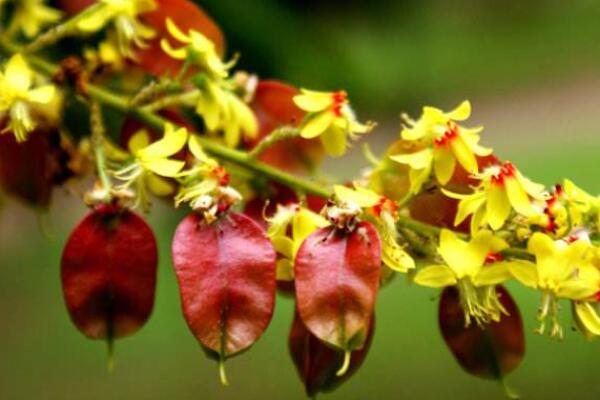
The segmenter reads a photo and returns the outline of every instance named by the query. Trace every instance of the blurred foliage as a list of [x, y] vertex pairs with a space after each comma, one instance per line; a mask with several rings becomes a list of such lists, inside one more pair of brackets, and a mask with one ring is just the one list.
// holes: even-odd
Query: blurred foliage
[[242, 55], [240, 65], [265, 77], [274, 77], [312, 88], [344, 88], [349, 91], [357, 107], [370, 112], [397, 113], [400, 107], [411, 111], [419, 104], [440, 102], [451, 97], [455, 101], [481, 94], [514, 92], [547, 81], [572, 76], [575, 71], [590, 69], [600, 61], [600, 51], [595, 51], [600, 33], [600, 2], [589, 0], [528, 0], [432, 0], [426, 1], [306, 0], [197, 0], [222, 26], [228, 39], [230, 52], [240, 51]]

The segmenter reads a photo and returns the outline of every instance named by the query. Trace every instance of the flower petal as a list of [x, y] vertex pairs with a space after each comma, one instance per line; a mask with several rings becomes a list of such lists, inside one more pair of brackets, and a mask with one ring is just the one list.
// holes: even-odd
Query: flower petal
[[536, 264], [528, 261], [517, 260], [519, 261], [514, 261], [508, 262], [508, 268], [513, 277], [526, 286], [533, 288], [537, 288], [539, 280], [538, 277], [538, 273]]
[[298, 95], [293, 98], [294, 103], [301, 109], [307, 112], [320, 112], [325, 110], [332, 106], [334, 101], [333, 98], [333, 94], [329, 92], [322, 92], [310, 91], [305, 89], [301, 89], [302, 94]]
[[493, 230], [497, 230], [501, 228], [510, 215], [511, 210], [511, 206], [504, 188], [502, 186], [492, 183], [487, 193], [486, 218], [490, 226]]
[[456, 164], [456, 160], [453, 154], [448, 147], [442, 147], [436, 148], [433, 152], [433, 162], [435, 175], [438, 180], [440, 184], [445, 185], [449, 182], [453, 175], [455, 170]]
[[575, 302], [575, 311], [578, 317], [584, 328], [594, 335], [600, 336], [600, 318], [597, 313], [595, 308], [588, 302]]
[[531, 216], [535, 214], [531, 201], [527, 193], [523, 187], [518, 180], [514, 177], [507, 177], [504, 181], [504, 185], [509, 200], [513, 208], [520, 214], [526, 216]]
[[327, 154], [333, 157], [337, 157], [342, 156], [346, 152], [347, 144], [347, 131], [334, 125], [333, 125], [329, 127], [329, 129], [325, 130], [321, 136], [321, 142]]
[[317, 137], [325, 132], [333, 123], [336, 117], [334, 113], [330, 111], [324, 111], [314, 115], [306, 122], [301, 130], [300, 136], [306, 139], [311, 139]]
[[420, 151], [413, 153], [408, 154], [404, 154], [389, 156], [392, 160], [402, 164], [407, 164], [413, 169], [419, 170], [424, 169], [432, 165], [433, 158], [433, 152], [429, 147]]
[[455, 121], [461, 121], [465, 120], [469, 118], [471, 114], [471, 105], [469, 101], [465, 100], [458, 106], [453, 110], [448, 113], [447, 112], [447, 117]]
[[24, 92], [28, 90], [32, 84], [33, 72], [28, 66], [24, 58], [19, 53], [10, 58], [5, 67], [5, 79], [10, 85], [19, 91]]
[[418, 271], [414, 279], [414, 282], [422, 286], [437, 288], [455, 285], [457, 281], [456, 277], [451, 269], [444, 265], [433, 265], [424, 268]]

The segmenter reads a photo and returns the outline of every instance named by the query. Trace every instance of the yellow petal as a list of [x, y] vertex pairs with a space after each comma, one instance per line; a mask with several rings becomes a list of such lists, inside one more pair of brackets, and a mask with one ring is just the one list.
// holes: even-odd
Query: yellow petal
[[473, 278], [473, 283], [477, 286], [483, 286], [496, 285], [501, 283], [512, 278], [512, 276], [509, 270], [508, 263], [503, 262], [493, 263], [493, 264], [484, 266]]
[[574, 300], [582, 300], [587, 299], [593, 296], [600, 291], [599, 286], [597, 282], [592, 283], [587, 281], [575, 278], [569, 281], [562, 283], [559, 287], [556, 293], [557, 297], [564, 298]]
[[294, 256], [304, 240], [317, 229], [328, 225], [329, 223], [322, 217], [309, 210], [302, 208], [294, 215], [292, 222], [292, 233], [294, 244]]
[[513, 277], [526, 286], [533, 288], [537, 288], [539, 280], [537, 268], [536, 264], [528, 261], [520, 261], [514, 261], [508, 262], [508, 268]]
[[293, 98], [294, 103], [301, 109], [307, 112], [320, 112], [327, 109], [333, 105], [333, 94], [328, 92], [320, 92], [310, 91], [302, 89], [302, 94], [298, 95]]
[[415, 268], [416, 267], [415, 262], [411, 256], [399, 246], [397, 242], [392, 238], [388, 238], [387, 240], [382, 240], [383, 249], [382, 250], [382, 262], [391, 269], [398, 272], [406, 272]]
[[492, 183], [487, 192], [486, 217], [488, 223], [493, 230], [498, 230], [502, 227], [509, 216], [511, 211], [511, 206], [505, 190], [502, 186]]
[[321, 136], [321, 142], [327, 154], [333, 157], [337, 157], [342, 156], [346, 152], [347, 144], [347, 131], [332, 124], [328, 129], [323, 132]]
[[575, 311], [580, 321], [585, 329], [594, 335], [600, 336], [600, 317], [598, 317], [596, 310], [589, 302], [575, 302]]
[[535, 212], [532, 206], [531, 201], [528, 195], [517, 179], [513, 177], [507, 177], [504, 182], [504, 186], [509, 200], [513, 208], [520, 214], [526, 216], [531, 216], [535, 214]]
[[354, 190], [342, 185], [334, 185], [334, 192], [337, 198], [342, 201], [351, 202], [361, 207], [366, 208], [372, 207], [380, 203], [381, 199], [381, 196], [374, 192], [368, 189], [358, 187]]
[[289, 237], [283, 236], [277, 236], [270, 239], [276, 252], [280, 254], [289, 259], [294, 259], [294, 243]]
[[174, 129], [171, 125], [167, 125], [165, 132], [165, 136], [160, 140], [155, 142], [143, 149], [137, 152], [138, 156], [145, 159], [162, 158], [171, 156], [177, 153], [186, 145], [188, 137], [188, 132], [186, 128], [182, 128]]
[[455, 226], [459, 225], [470, 215], [475, 214], [478, 210], [483, 208], [486, 200], [484, 192], [478, 192], [464, 198], [459, 202], [458, 207], [457, 214], [454, 222]]
[[421, 190], [422, 186], [428, 181], [431, 175], [432, 168], [430, 164], [428, 167], [419, 170], [415, 169], [411, 169], [409, 172], [410, 184], [411, 182], [410, 191], [413, 194], [418, 194]]
[[306, 139], [311, 139], [317, 137], [325, 132], [333, 123], [336, 117], [334, 113], [330, 111], [323, 111], [311, 117], [304, 125], [301, 130], [300, 136]]
[[188, 148], [192, 154], [195, 158], [203, 163], [208, 163], [210, 159], [203, 149], [201, 145], [197, 135], [190, 135], [188, 142]]
[[184, 161], [179, 161], [167, 159], [162, 159], [152, 159], [151, 161], [142, 163], [144, 168], [153, 172], [158, 175], [165, 177], [176, 177], [181, 170], [185, 165]]
[[456, 160], [452, 152], [446, 147], [436, 148], [433, 152], [434, 162], [433, 160], [434, 170], [436, 177], [440, 184], [445, 185], [449, 182], [453, 175], [455, 170], [456, 164]]
[[175, 187], [173, 183], [169, 181], [154, 174], [149, 174], [146, 178], [146, 183], [149, 188], [156, 196], [163, 197], [171, 195], [175, 192]]
[[173, 21], [170, 17], [167, 17], [165, 22], [167, 30], [174, 38], [183, 43], [187, 44], [191, 43], [191, 41], [190, 37], [181, 31]]
[[45, 85], [47, 86], [42, 86], [38, 88], [28, 91], [27, 95], [27, 99], [32, 102], [44, 104], [48, 103], [52, 100], [55, 95], [56, 91], [54, 86], [50, 85]]
[[27, 64], [25, 60], [19, 53], [10, 58], [5, 67], [5, 78], [8, 83], [17, 90], [23, 92], [27, 91], [31, 85], [32, 81], [33, 73]]
[[471, 114], [471, 105], [469, 101], [465, 100], [458, 106], [453, 110], [451, 112], [447, 113], [447, 117], [455, 121], [461, 121], [465, 120], [469, 118]]
[[187, 56], [187, 48], [185, 47], [181, 47], [177, 49], [171, 46], [171, 45], [168, 40], [163, 38], [160, 42], [160, 45], [163, 51], [168, 54], [171, 58], [179, 60], [184, 60]]
[[392, 160], [402, 164], [407, 164], [413, 169], [419, 170], [424, 169], [432, 165], [433, 157], [433, 152], [429, 147], [420, 151], [414, 153], [389, 156]]
[[418, 271], [414, 279], [414, 282], [422, 286], [437, 288], [440, 288], [455, 285], [457, 280], [452, 270], [444, 265], [432, 265], [424, 268]]
[[147, 131], [143, 129], [141, 129], [134, 134], [130, 139], [128, 143], [128, 148], [131, 153], [134, 154], [150, 145], [150, 139], [149, 135]]
[[446, 263], [454, 272], [459, 280], [464, 277], [471, 271], [482, 266], [485, 253], [482, 258], [477, 254], [469, 252], [469, 244], [458, 238], [458, 236], [450, 230], [444, 229], [440, 235], [440, 243], [438, 251]]
[[450, 146], [455, 157], [459, 163], [467, 172], [472, 173], [478, 173], [478, 166], [476, 158], [472, 150], [471, 149], [460, 136], [459, 136], [450, 141]]

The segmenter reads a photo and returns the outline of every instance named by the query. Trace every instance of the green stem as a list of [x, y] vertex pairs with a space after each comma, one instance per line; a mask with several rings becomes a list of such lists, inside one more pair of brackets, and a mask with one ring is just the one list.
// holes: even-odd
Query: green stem
[[267, 136], [253, 149], [247, 154], [251, 159], [257, 158], [261, 155], [269, 148], [275, 144], [284, 140], [298, 137], [300, 135], [300, 131], [298, 128], [286, 126], [282, 126], [274, 130]]
[[84, 19], [88, 17], [102, 8], [106, 5], [102, 3], [94, 3], [81, 12], [62, 23], [51, 28], [37, 37], [36, 39], [24, 47], [22, 51], [25, 53], [33, 53], [52, 45], [64, 38], [72, 35], [79, 31], [78, 24]]
[[109, 195], [112, 185], [107, 173], [106, 162], [104, 151], [104, 125], [102, 119], [102, 113], [100, 104], [95, 101], [91, 103], [90, 108], [92, 137], [92, 141], [95, 153], [97, 172], [104, 190], [107, 192], [107, 196], [110, 197]]

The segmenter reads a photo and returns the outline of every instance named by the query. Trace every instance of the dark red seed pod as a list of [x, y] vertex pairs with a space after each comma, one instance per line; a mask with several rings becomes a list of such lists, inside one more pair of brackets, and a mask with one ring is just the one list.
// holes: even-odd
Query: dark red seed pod
[[[281, 82], [269, 80], [265, 80], [258, 83], [253, 101], [250, 105], [256, 116], [259, 123], [259, 133], [256, 138], [244, 144], [250, 149], [254, 147], [263, 139], [275, 129], [282, 126], [298, 126], [306, 114], [294, 104], [293, 97], [300, 93], [296, 88]], [[273, 145], [260, 156], [260, 160], [287, 171], [301, 172], [309, 170], [319, 164], [323, 156], [323, 148], [318, 139], [309, 140], [301, 138], [294, 138], [282, 141]]]
[[458, 290], [454, 287], [445, 288], [441, 296], [439, 304], [439, 324], [442, 335], [447, 345], [457, 361], [465, 371], [480, 378], [500, 380], [520, 365], [525, 353], [525, 340], [522, 320], [518, 307], [511, 297], [508, 291], [502, 286], [497, 286], [496, 291], [502, 305], [510, 315], [502, 315], [501, 321], [491, 323], [483, 328], [474, 323], [465, 328], [463, 308], [461, 306]]
[[100, 205], [86, 217], [73, 231], [67, 242], [62, 255], [61, 274], [64, 298], [72, 321], [83, 334], [92, 339], [103, 339], [108, 341], [133, 334], [143, 326], [151, 314], [154, 303], [158, 257], [156, 241], [150, 227], [138, 216], [129, 210], [111, 205]]
[[221, 362], [230, 357], [246, 349], [256, 342], [270, 323], [274, 310], [276, 287], [276, 254], [263, 229], [250, 218], [242, 214], [231, 212], [213, 224], [208, 225], [195, 213], [185, 218], [177, 228], [172, 245], [173, 262], [179, 285], [184, 316], [192, 333], [205, 348], [217, 354]]
[[381, 244], [376, 229], [369, 222], [361, 222], [353, 232], [349, 233], [337, 230], [333, 227], [328, 227], [317, 230], [306, 239], [297, 253], [294, 267], [297, 304], [299, 314], [307, 328], [322, 341], [347, 353], [362, 348], [366, 340], [368, 329], [373, 313], [375, 301], [379, 286], [381, 263]]
[[330, 392], [334, 390], [351, 377], [362, 365], [368, 353], [374, 334], [374, 316], [371, 321], [366, 341], [362, 349], [353, 352], [347, 372], [342, 376], [338, 376], [337, 372], [344, 359], [344, 352], [328, 346], [322, 342], [308, 330], [296, 311], [289, 336], [288, 343], [289, 351], [298, 373], [305, 387], [307, 395], [312, 398], [320, 392]]
[[31, 206], [45, 209], [50, 205], [52, 191], [55, 186], [62, 183], [74, 174], [68, 166], [70, 154], [62, 148], [60, 134], [55, 131], [38, 129], [28, 135], [26, 142], [18, 143], [11, 131], [0, 135], [0, 184], [6, 192], [17, 197]]

